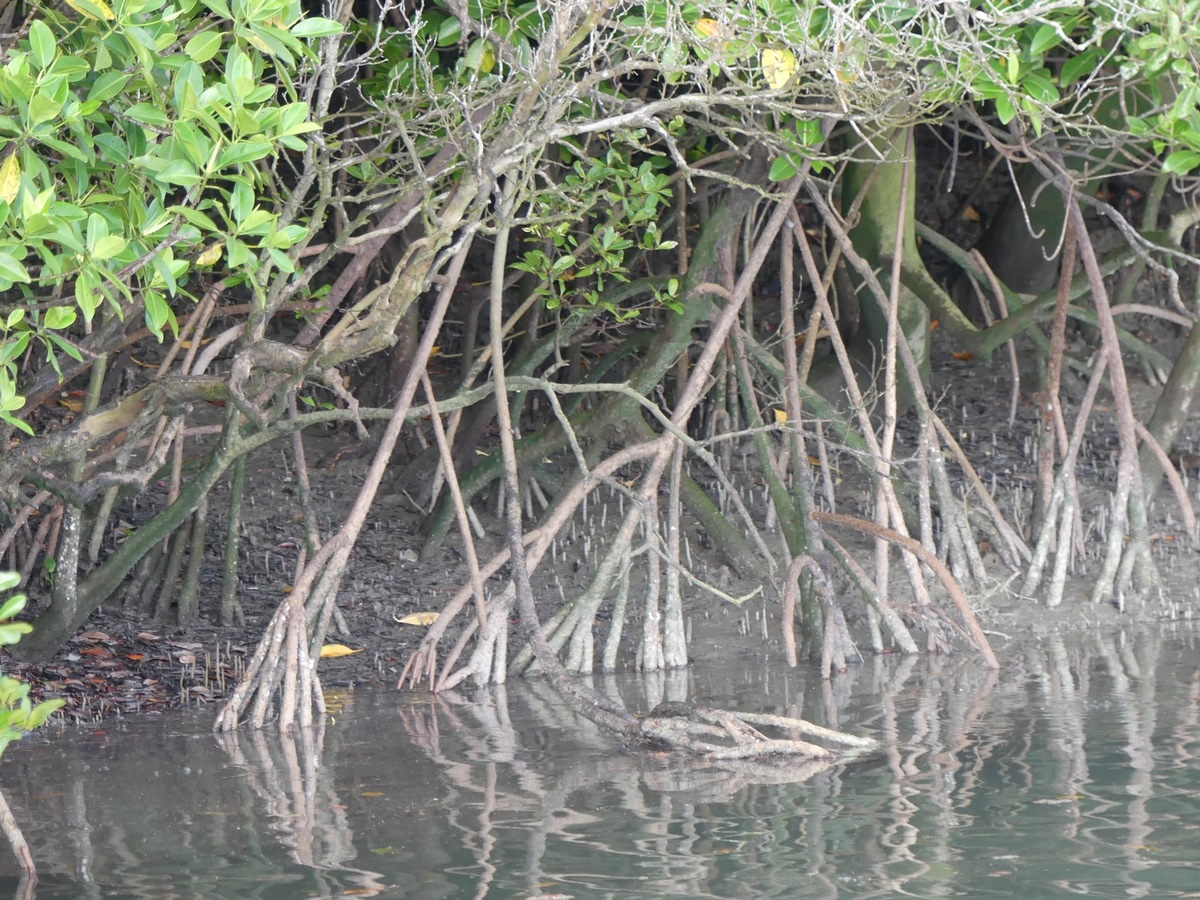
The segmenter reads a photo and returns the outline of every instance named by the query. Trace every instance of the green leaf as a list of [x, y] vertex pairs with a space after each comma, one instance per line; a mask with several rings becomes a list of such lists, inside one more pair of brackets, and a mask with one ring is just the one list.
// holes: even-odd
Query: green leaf
[[177, 323], [173, 313], [161, 294], [153, 291], [147, 291], [145, 295], [145, 320], [148, 328], [160, 342], [164, 339], [163, 332], [163, 326], [170, 325], [173, 331], [177, 331]]
[[90, 253], [97, 241], [102, 237], [107, 236], [109, 232], [107, 223], [103, 217], [97, 213], [93, 213], [88, 216], [86, 235], [86, 244]]
[[226, 257], [228, 265], [232, 269], [236, 269], [248, 262], [252, 258], [249, 247], [235, 237], [229, 237], [226, 241]]
[[97, 260], [104, 260], [109, 259], [123, 252], [127, 243], [124, 237], [117, 235], [107, 235], [97, 240], [94, 248], [91, 252], [92, 257]]
[[1011, 101], [1007, 97], [1001, 96], [995, 98], [994, 102], [998, 118], [1000, 119], [1001, 123], [1006, 125], [1015, 118], [1016, 111]]
[[211, 60], [220, 50], [222, 43], [222, 35], [214, 30], [198, 33], [186, 43], [184, 50], [185, 54], [195, 62], [199, 64]]
[[224, 168], [228, 166], [233, 166], [263, 158], [271, 152], [272, 146], [269, 141], [242, 141], [229, 146], [222, 152], [217, 164], [217, 168]]
[[156, 175], [156, 180], [168, 184], [178, 185], [184, 187], [192, 187], [202, 180], [191, 163], [183, 159], [176, 159], [161, 168]]
[[1033, 72], [1026, 75], [1022, 82], [1022, 87], [1032, 99], [1045, 104], [1054, 104], [1059, 98], [1058, 93], [1053, 83], [1046, 75], [1042, 72]]
[[76, 319], [76, 312], [74, 308], [65, 306], [56, 306], [46, 310], [43, 319], [44, 326], [49, 329], [60, 330], [69, 327]]
[[29, 33], [30, 52], [35, 65], [41, 69], [46, 69], [53, 61], [57, 51], [55, 38], [49, 26], [40, 19], [35, 19], [30, 26]]
[[86, 164], [94, 163], [94, 156], [87, 154], [76, 145], [44, 135], [38, 138], [39, 142], [67, 157]]
[[1163, 172], [1170, 174], [1187, 174], [1200, 166], [1200, 152], [1189, 150], [1178, 150], [1168, 155], [1163, 164]]
[[8, 252], [0, 251], [0, 278], [17, 283], [31, 283], [31, 279], [24, 265]]
[[278, 268], [284, 273], [291, 274], [295, 272], [295, 265], [289, 257], [280, 250], [273, 248], [268, 248], [267, 253]]
[[51, 121], [57, 117], [62, 107], [62, 103], [40, 91], [31, 100], [28, 109], [30, 122], [35, 125]]
[[74, 287], [74, 294], [77, 305], [87, 322], [91, 322], [95, 311], [100, 304], [101, 300], [97, 293], [98, 287], [98, 279], [93, 268], [86, 268], [81, 271], [76, 279]]
[[456, 44], [460, 41], [462, 33], [461, 23], [456, 16], [451, 15], [443, 19], [438, 31], [437, 45], [441, 48], [449, 47]]
[[[20, 582], [20, 575], [15, 572], [6, 571], [0, 573], [0, 592], [9, 591], [16, 587]], [[6, 612], [8, 605], [18, 598], [13, 598], [6, 602], [5, 606], [0, 608], [0, 618], [10, 618], [20, 612], [24, 605], [25, 599], [21, 597], [21, 606], [10, 612]]]
[[86, 98], [90, 102], [104, 103], [120, 94], [129, 80], [129, 76], [124, 73], [110, 71], [100, 75], [92, 85]]
[[177, 206], [169, 208], [169, 212], [175, 213], [181, 216], [196, 227], [206, 231], [215, 233], [221, 230], [215, 221], [206, 214], [198, 210], [189, 207]]
[[[9, 335], [8, 339], [0, 343], [0, 365], [8, 365], [17, 361], [24, 353], [32, 336], [32, 331], [25, 330], [20, 332], [15, 336]], [[0, 400], [0, 409], [20, 409], [24, 403], [24, 398], [11, 393], [6, 399]], [[1, 397], [4, 392], [0, 392]]]
[[147, 124], [164, 128], [169, 128], [172, 124], [171, 120], [164, 111], [157, 106], [147, 103], [139, 103], [132, 106], [126, 111], [126, 115], [135, 120]]
[[265, 235], [276, 220], [276, 214], [261, 208], [255, 208], [239, 223], [238, 234]]
[[0, 624], [0, 645], [9, 645], [18, 643], [23, 635], [30, 633], [33, 629], [31, 624], [26, 622], [11, 622], [13, 623]]
[[792, 177], [796, 174], [796, 170], [789, 158], [785, 156], [780, 156], [775, 159], [770, 169], [768, 176], [772, 182], [782, 182]]
[[303, 38], [323, 37], [341, 34], [343, 30], [341, 25], [337, 22], [326, 18], [316, 17], [311, 17], [302, 20], [292, 27], [290, 31], [293, 36]]
[[1058, 28], [1051, 24], [1043, 24], [1034, 35], [1030, 45], [1030, 53], [1036, 56], [1041, 56], [1044, 52], [1060, 43], [1061, 39]]

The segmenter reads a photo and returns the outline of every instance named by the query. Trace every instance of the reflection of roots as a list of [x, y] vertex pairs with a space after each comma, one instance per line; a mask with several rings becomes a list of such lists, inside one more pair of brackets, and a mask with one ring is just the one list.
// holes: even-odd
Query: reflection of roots
[[[848, 751], [871, 751], [878, 745], [873, 739], [858, 737], [824, 728], [800, 719], [768, 714], [747, 713], [668, 702], [660, 704], [641, 723], [642, 734], [647, 740], [670, 749], [688, 750], [714, 760], [733, 760], [759, 758], [766, 756], [788, 756], [815, 759], [832, 759]], [[782, 736], [772, 737], [762, 732], [763, 727], [777, 730]], [[801, 736], [819, 739], [833, 748], [803, 740]]]

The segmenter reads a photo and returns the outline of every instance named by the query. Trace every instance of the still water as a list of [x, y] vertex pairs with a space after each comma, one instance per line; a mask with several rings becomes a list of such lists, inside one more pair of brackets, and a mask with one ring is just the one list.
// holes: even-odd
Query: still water
[[870, 758], [816, 770], [786, 765], [734, 771], [624, 749], [564, 707], [543, 683], [526, 682], [472, 695], [427, 696], [379, 691], [329, 692], [334, 715], [321, 731], [286, 740], [273, 733], [212, 737], [210, 714], [114, 724], [48, 735], [10, 747], [0, 767], [1, 780], [44, 874], [36, 886], [19, 885], [10, 858], [0, 854], [0, 896], [48, 898], [564, 897], [797, 898], [858, 897], [1200, 897], [1200, 637], [1188, 630], [1163, 630], [1053, 639], [1009, 653], [1003, 671], [990, 673], [969, 659], [873, 659], [827, 686], [813, 672], [752, 658], [657, 679], [598, 679], [595, 685], [643, 711], [664, 699], [785, 713], [880, 739], [885, 749]]

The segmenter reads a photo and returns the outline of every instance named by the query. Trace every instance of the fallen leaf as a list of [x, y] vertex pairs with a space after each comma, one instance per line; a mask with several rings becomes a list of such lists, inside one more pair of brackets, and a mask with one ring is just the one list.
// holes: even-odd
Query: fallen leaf
[[962, 219], [969, 222], [976, 223], [981, 222], [981, 215], [973, 206], [969, 205], [963, 209], [961, 215]]
[[788, 419], [787, 412], [780, 409], [773, 409], [774, 420], [777, 425], [783, 425], [787, 423]]
[[338, 658], [347, 656], [363, 651], [353, 649], [341, 644], [325, 644], [321, 649], [319, 656], [322, 658]]
[[969, 361], [975, 359], [975, 355], [969, 351], [957, 351], [951, 353], [952, 359], [959, 361]]
[[[817, 332], [816, 337], [817, 341], [831, 337], [828, 329], [824, 328], [820, 328]], [[806, 330], [796, 336], [796, 343], [798, 346], [802, 345], [806, 341], [808, 334]]]
[[410, 614], [403, 617], [397, 618], [393, 616], [394, 620], [400, 624], [428, 627], [437, 621], [440, 615], [438, 612], [427, 611]]

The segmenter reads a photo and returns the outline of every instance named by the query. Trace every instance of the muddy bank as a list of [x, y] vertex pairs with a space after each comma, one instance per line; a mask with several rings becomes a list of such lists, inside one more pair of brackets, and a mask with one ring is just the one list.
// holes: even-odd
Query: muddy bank
[[[209, 542], [199, 624], [185, 628], [155, 624], [146, 617], [106, 606], [51, 662], [37, 666], [6, 660], [4, 670], [32, 682], [37, 697], [64, 697], [66, 717], [86, 722], [112, 715], [157, 715], [175, 707], [217, 704], [232, 688], [268, 619], [287, 594], [303, 537], [293, 472], [285, 455], [275, 448], [259, 454], [250, 462], [249, 483], [258, 486], [246, 510], [240, 565], [242, 624], [231, 628], [216, 627], [225, 486], [219, 487], [211, 502]], [[337, 600], [346, 630], [335, 629], [327, 638], [356, 652], [319, 663], [323, 684], [391, 687], [426, 629], [400, 621], [416, 612], [437, 612], [468, 577], [456, 534], [421, 558], [424, 498], [403, 477], [403, 459], [391, 489], [381, 496], [356, 548]], [[1090, 584], [1086, 571], [1075, 577], [1067, 600], [1057, 610], [1018, 594], [1022, 582], [983, 547], [993, 581], [970, 592], [974, 608], [1001, 662], [1014, 646], [1052, 634], [1191, 616], [1196, 608], [1200, 566], [1172, 508], [1174, 498], [1164, 492], [1154, 508], [1155, 551], [1165, 586], [1161, 596], [1088, 603]], [[1007, 371], [954, 357], [953, 348], [939, 342], [933, 388], [943, 413], [1012, 522], [1027, 521], [1034, 471], [1028, 435], [1033, 433], [1035, 410], [1023, 401], [1013, 428], [1008, 426]], [[686, 598], [690, 656], [710, 663], [733, 657], [782, 657], [779, 601], [772, 585], [739, 578], [718, 559], [706, 536], [692, 523], [687, 532], [688, 557], [698, 576], [738, 598], [766, 588], [738, 607], [699, 590]], [[597, 562], [601, 537], [619, 518], [605, 513], [600, 495], [535, 576], [547, 612], [585, 588]], [[335, 461], [314, 467], [310, 475], [323, 537], [332, 534], [352, 502], [370, 454], [348, 451], [354, 437], [338, 433], [306, 437], [311, 458]], [[1106, 516], [1114, 437], [1100, 428], [1093, 434], [1080, 476], [1083, 520], [1091, 523]], [[768, 517], [748, 453], [734, 468], [745, 486], [744, 499], [760, 523]], [[483, 559], [501, 547], [492, 495], [474, 505], [487, 535], [478, 546]], [[905, 600], [906, 586], [897, 579], [894, 601], [919, 636], [924, 613]], [[849, 479], [838, 488], [841, 508], [862, 512], [863, 488]], [[848, 594], [845, 605], [855, 634], [863, 633], [862, 604]], [[611, 605], [604, 605], [593, 626], [600, 640], [608, 632]], [[126, 512], [144, 521], [155, 509], [151, 496]], [[870, 564], [874, 548], [860, 539], [852, 546], [860, 562]], [[634, 625], [640, 616], [637, 582], [630, 591]], [[455, 625], [443, 641], [442, 650], [451, 647], [461, 625]], [[632, 650], [622, 652], [619, 667], [633, 667]], [[1151, 402], [1153, 388], [1139, 384], [1142, 402]], [[625, 645], [636, 644], [637, 628], [627, 628]], [[915, 426], [908, 421], [902, 430], [911, 439]], [[1090, 551], [1098, 552], [1096, 533], [1091, 533]]]

